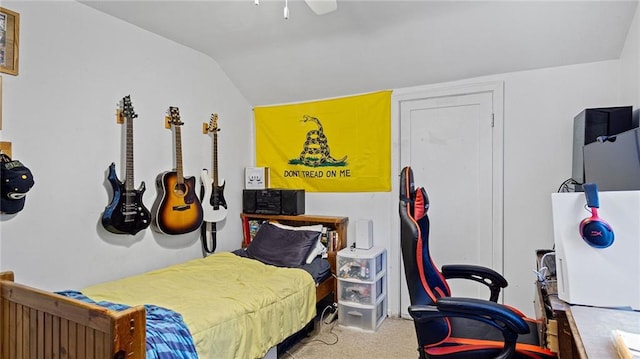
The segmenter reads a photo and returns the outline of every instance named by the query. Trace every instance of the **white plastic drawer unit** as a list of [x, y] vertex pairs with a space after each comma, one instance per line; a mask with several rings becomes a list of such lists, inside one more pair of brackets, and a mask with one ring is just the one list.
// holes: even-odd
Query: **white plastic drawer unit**
[[377, 278], [379, 274], [386, 271], [386, 249], [379, 247], [373, 247], [370, 249], [353, 249], [347, 248], [338, 252], [337, 258], [338, 278], [348, 278], [366, 281], [373, 281]]
[[340, 278], [338, 281], [339, 302], [348, 302], [373, 305], [373, 304], [377, 303], [380, 298], [386, 295], [386, 276], [384, 271], [378, 275], [377, 280], [370, 282], [352, 279]]
[[366, 305], [351, 303], [339, 302], [339, 325], [371, 332], [376, 331], [386, 317], [387, 311], [387, 300], [385, 295], [374, 305]]

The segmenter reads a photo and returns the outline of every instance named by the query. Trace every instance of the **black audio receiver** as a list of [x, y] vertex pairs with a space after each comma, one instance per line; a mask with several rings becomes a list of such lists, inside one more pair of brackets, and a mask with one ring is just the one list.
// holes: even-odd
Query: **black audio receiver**
[[243, 189], [243, 213], [274, 214], [297, 215], [305, 213], [305, 191], [302, 189]]

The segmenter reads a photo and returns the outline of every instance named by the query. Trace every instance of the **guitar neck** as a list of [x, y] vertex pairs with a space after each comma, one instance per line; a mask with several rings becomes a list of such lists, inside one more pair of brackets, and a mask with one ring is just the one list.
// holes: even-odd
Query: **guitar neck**
[[177, 183], [181, 185], [184, 184], [184, 177], [183, 170], [182, 155], [181, 132], [181, 126], [174, 126], [175, 130], [175, 138], [176, 150], [175, 148], [176, 156], [176, 163]]
[[213, 134], [213, 141], [212, 172], [213, 186], [214, 190], [217, 188], [218, 184], [218, 160], [217, 143], [218, 141], [217, 136], [217, 132], [216, 130]]
[[126, 159], [125, 188], [128, 192], [134, 189], [134, 168], [133, 163], [134, 159], [133, 146], [133, 119], [125, 116], [126, 126], [126, 151], [125, 155]]

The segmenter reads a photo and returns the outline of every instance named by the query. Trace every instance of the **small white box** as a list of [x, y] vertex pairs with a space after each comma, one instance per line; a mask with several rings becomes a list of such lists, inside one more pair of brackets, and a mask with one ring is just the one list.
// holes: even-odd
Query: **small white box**
[[245, 167], [245, 189], [264, 189], [269, 188], [269, 167]]
[[369, 249], [373, 247], [373, 224], [371, 220], [363, 219], [358, 219], [355, 224], [355, 238], [356, 236], [355, 244], [356, 249]]
[[371, 305], [376, 303], [387, 293], [386, 286], [386, 276], [384, 272], [379, 274], [377, 281], [369, 282], [351, 279], [340, 278], [338, 281], [339, 302], [348, 302], [360, 304], [367, 304]]
[[386, 271], [386, 250], [381, 247], [373, 247], [367, 250], [363, 249], [356, 249], [346, 248], [338, 252], [337, 260], [338, 278], [348, 278], [366, 281], [373, 281], [381, 273]]
[[386, 296], [384, 296], [374, 305], [366, 305], [351, 303], [339, 303], [338, 316], [339, 325], [364, 331], [375, 332], [383, 322], [387, 315], [387, 303]]

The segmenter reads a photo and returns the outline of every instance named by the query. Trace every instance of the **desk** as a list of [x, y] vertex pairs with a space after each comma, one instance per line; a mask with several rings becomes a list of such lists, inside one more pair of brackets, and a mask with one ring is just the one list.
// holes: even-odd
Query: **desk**
[[579, 358], [578, 351], [576, 347], [576, 343], [573, 337], [571, 328], [569, 324], [568, 316], [570, 305], [559, 299], [556, 293], [556, 282], [551, 282], [548, 289], [551, 294], [543, 295], [541, 288], [537, 285], [537, 295], [535, 300], [536, 308], [536, 317], [540, 322], [539, 333], [541, 346], [545, 347], [558, 354], [558, 358], [567, 359]]
[[[557, 284], [555, 277], [550, 278], [544, 289], [536, 281], [536, 293], [534, 301], [535, 306], [536, 318], [540, 321], [539, 330], [540, 345], [551, 350], [552, 352], [557, 353], [560, 359], [571, 359], [579, 357], [574, 338], [573, 338], [567, 315], [570, 305], [558, 298], [557, 291]], [[551, 250], [538, 250], [536, 253], [537, 270], [540, 270], [542, 257], [547, 253], [552, 252]]]
[[[558, 298], [555, 277], [550, 277], [544, 287], [536, 281], [536, 295], [534, 300], [536, 312], [536, 318], [540, 321], [539, 332], [541, 346], [545, 347], [558, 354], [558, 359], [602, 359], [617, 358], [612, 338], [612, 330], [617, 329], [640, 334], [640, 311], [619, 310], [576, 305], [571, 305]], [[552, 250], [536, 250], [537, 270], [541, 269], [541, 258]]]
[[573, 338], [574, 338], [579, 358], [591, 358], [600, 359], [617, 358], [616, 352], [612, 339], [612, 330], [617, 329], [636, 333], [640, 333], [640, 312], [634, 311], [619, 310], [582, 306], [571, 306], [567, 312], [567, 317]]

